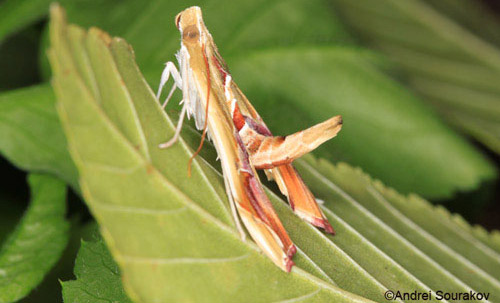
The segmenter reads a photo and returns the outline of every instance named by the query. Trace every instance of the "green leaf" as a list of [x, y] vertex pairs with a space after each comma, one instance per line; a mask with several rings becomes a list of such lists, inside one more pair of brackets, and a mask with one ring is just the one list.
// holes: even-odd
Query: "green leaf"
[[[237, 2], [225, 0], [209, 0], [196, 4], [202, 7], [205, 21], [229, 66], [235, 80], [255, 105], [275, 134], [286, 134], [321, 121], [334, 115], [342, 114], [346, 123], [338, 137], [324, 145], [316, 154], [334, 161], [341, 160], [362, 168], [367, 172], [404, 193], [415, 192], [430, 198], [449, 197], [458, 190], [469, 190], [477, 187], [479, 183], [495, 177], [495, 170], [482, 154], [444, 125], [434, 113], [414, 96], [377, 68], [378, 60], [365, 51], [356, 48], [335, 16], [330, 5], [322, 0], [305, 1], [301, 0], [272, 2], [258, 1]], [[173, 23], [175, 14], [190, 5], [182, 1], [152, 1], [146, 5], [141, 1], [104, 2], [98, 8], [77, 2], [67, 2], [68, 15], [78, 24], [100, 27], [125, 38], [134, 46], [138, 63], [152, 87], [156, 88], [165, 61], [175, 60], [174, 55], [179, 47], [179, 34]], [[110, 17], [108, 12], [116, 12]]]
[[40, 81], [38, 66], [38, 57], [40, 37], [39, 32], [41, 31], [34, 25], [21, 31], [8, 39], [0, 43], [0, 92], [31, 85]]
[[459, 23], [475, 34], [482, 38], [498, 45], [500, 45], [500, 32], [497, 30], [500, 26], [500, 22], [494, 10], [485, 3], [472, 0], [445, 0], [439, 1], [423, 0], [429, 5], [433, 7], [442, 14]]
[[71, 195], [68, 200], [69, 215], [71, 216], [68, 220], [70, 225], [69, 230], [69, 240], [63, 253], [55, 265], [45, 277], [42, 283], [37, 286], [28, 296], [22, 299], [19, 303], [61, 302], [63, 302], [63, 298], [61, 290], [61, 281], [73, 279], [74, 277], [73, 269], [75, 265], [75, 260], [82, 241], [94, 239], [99, 227], [95, 221], [89, 221], [82, 222], [78, 215], [73, 215], [75, 212]]
[[[437, 290], [453, 292], [483, 291], [490, 292], [492, 301], [500, 299], [500, 253], [484, 242], [494, 243], [494, 235], [484, 234], [482, 241], [469, 226], [465, 226], [440, 208], [436, 209], [419, 198], [406, 198], [372, 180], [360, 171], [343, 164], [333, 166], [324, 160], [318, 161], [311, 157], [296, 161], [301, 173], [316, 195], [325, 201], [323, 209], [339, 233], [334, 237], [324, 234], [298, 218], [282, 200], [269, 192], [272, 203], [300, 251], [294, 259], [297, 264], [289, 275], [282, 272], [258, 251], [252, 241], [239, 239], [230, 212], [221, 175], [204, 158], [195, 157], [191, 179], [187, 177], [187, 162], [199, 140], [195, 133], [185, 129], [178, 144], [161, 151], [157, 145], [174, 135], [174, 123], [161, 109], [135, 64], [130, 46], [121, 39], [111, 37], [95, 28], [86, 32], [75, 26], [66, 26], [60, 11], [55, 11], [51, 24], [51, 49], [49, 53], [54, 75], [54, 85], [58, 101], [57, 106], [73, 157], [79, 171], [83, 196], [100, 226], [103, 237], [120, 269], [124, 288], [128, 296], [136, 302], [201, 300], [222, 302], [249, 301], [306, 300], [317, 302], [362, 301], [357, 295], [379, 302], [385, 301], [383, 294], [389, 289], [407, 292]], [[99, 290], [88, 288], [95, 294]]]
[[96, 241], [90, 242], [82, 241], [81, 246], [76, 259], [74, 272], [77, 279], [73, 281], [62, 282], [63, 296], [64, 303], [79, 302], [87, 302], [91, 303], [108, 302], [132, 302], [126, 295], [121, 282], [119, 270], [117, 265], [112, 258], [102, 239], [98, 238]]
[[[311, 157], [305, 157], [305, 161], [298, 161], [297, 166], [304, 179], [318, 198], [324, 199], [328, 214], [336, 214], [332, 221], [340, 218], [380, 249], [389, 257], [409, 271], [416, 278], [429, 287], [435, 290], [439, 289], [454, 292], [466, 292], [469, 287], [477, 291], [490, 292], [492, 297], [500, 298], [500, 282], [498, 278], [500, 271], [500, 253], [485, 245], [471, 233], [470, 227], [464, 228], [458, 225], [444, 208], [432, 206], [426, 201], [416, 196], [404, 197], [393, 190], [387, 188], [378, 181], [374, 181], [359, 169], [354, 169], [345, 164], [333, 165], [323, 160], [317, 161]], [[340, 241], [335, 242], [346, 251], [356, 253], [357, 247], [351, 243], [345, 245]], [[402, 289], [399, 287], [387, 286], [392, 289]]]
[[[66, 27], [59, 12], [55, 12], [52, 23], [50, 60], [54, 71], [54, 85], [58, 98], [58, 110], [66, 132], [72, 156], [76, 163], [81, 177], [80, 183], [85, 199], [101, 227], [102, 233], [122, 271], [127, 292], [134, 301], [164, 301], [214, 299], [233, 302], [252, 298], [266, 301], [299, 298], [312, 298], [316, 301], [357, 302], [367, 301], [326, 282], [327, 276], [305, 254], [296, 258], [298, 266], [291, 274], [286, 274], [260, 253], [251, 240], [241, 241], [232, 222], [221, 178], [203, 162], [195, 160], [191, 178], [187, 178], [186, 163], [192, 153], [185, 144], [181, 143], [166, 151], [158, 149], [158, 144], [173, 133], [173, 124], [164, 113], [138, 71], [128, 45], [122, 39], [112, 39], [99, 30], [93, 29], [86, 33], [74, 26]], [[381, 299], [384, 288], [372, 281], [366, 287]], [[308, 233], [316, 232], [311, 226]]]
[[500, 153], [500, 50], [500, 23], [477, 1], [459, 0], [433, 1], [401, 1], [385, 0], [374, 6], [368, 1], [350, 1], [336, 0], [335, 2], [347, 21], [372, 45], [388, 55], [405, 73], [409, 86], [420, 94], [432, 105], [452, 124], [496, 152]]
[[30, 206], [13, 233], [6, 240], [0, 250], [0, 302], [14, 302], [24, 297], [40, 283], [45, 276], [58, 260], [67, 244], [69, 224], [65, 219], [65, 202], [66, 192], [65, 185], [60, 181], [48, 176], [32, 174], [28, 179], [32, 196]]
[[460, 226], [465, 229], [486, 245], [492, 249], [500, 253], [500, 233], [498, 230], [494, 230], [490, 233], [480, 226], [474, 226], [472, 229], [468, 224], [462, 217], [458, 216], [454, 216], [452, 219]]
[[17, 167], [26, 170], [51, 173], [61, 178], [77, 189], [77, 172], [67, 150], [67, 143], [54, 107], [55, 99], [51, 87], [47, 85], [39, 85], [0, 94], [0, 139], [0, 153]]
[[14, 33], [30, 23], [35, 21], [47, 13], [47, 7], [51, 0], [8, 0], [0, 2], [0, 42], [5, 39], [8, 35]]

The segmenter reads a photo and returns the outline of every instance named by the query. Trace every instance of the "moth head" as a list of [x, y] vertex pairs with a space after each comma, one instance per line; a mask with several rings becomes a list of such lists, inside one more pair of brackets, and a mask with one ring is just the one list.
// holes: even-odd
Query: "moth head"
[[201, 37], [204, 35], [203, 30], [205, 28], [202, 17], [201, 9], [196, 6], [188, 8], [178, 14], [175, 19], [176, 26], [181, 33], [183, 42], [190, 43], [201, 42]]

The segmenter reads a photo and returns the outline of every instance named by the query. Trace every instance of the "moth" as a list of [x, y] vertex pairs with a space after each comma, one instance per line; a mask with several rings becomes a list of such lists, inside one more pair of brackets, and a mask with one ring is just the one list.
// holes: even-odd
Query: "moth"
[[297, 215], [313, 225], [323, 229], [328, 233], [334, 234], [334, 230], [322, 212], [314, 197], [292, 165], [292, 161], [314, 149], [326, 141], [336, 136], [342, 126], [342, 116], [336, 116], [311, 128], [286, 136], [273, 136], [260, 116], [233, 80], [230, 73], [202, 19], [201, 9], [197, 7], [190, 7], [179, 13], [175, 19], [175, 24], [181, 34], [181, 47], [176, 55], [179, 70], [173, 62], [167, 62], [162, 74], [157, 95], [158, 100], [163, 88], [171, 76], [173, 80], [173, 85], [163, 105], [165, 107], [176, 88], [182, 91], [182, 108], [174, 136], [167, 142], [160, 144], [160, 148], [167, 148], [176, 142], [179, 136], [184, 118], [194, 116], [196, 128], [203, 131], [202, 142], [193, 156], [194, 158], [200, 150], [206, 135], [213, 141], [221, 163], [226, 190], [238, 230], [244, 239], [245, 233], [240, 223], [240, 219], [250, 235], [265, 254], [278, 266], [288, 273], [294, 264], [292, 258], [296, 249], [265, 193], [256, 171], [258, 169], [265, 170], [267, 177], [276, 181], [279, 189], [288, 199], [290, 205]]

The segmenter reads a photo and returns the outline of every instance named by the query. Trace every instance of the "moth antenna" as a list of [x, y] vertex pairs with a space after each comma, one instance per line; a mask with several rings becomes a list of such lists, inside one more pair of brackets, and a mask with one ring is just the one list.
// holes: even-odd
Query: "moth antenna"
[[205, 114], [205, 118], [202, 136], [201, 141], [197, 149], [193, 155], [190, 158], [188, 162], [188, 177], [192, 176], [191, 175], [191, 164], [193, 159], [198, 155], [202, 148], [206, 136], [208, 123], [208, 116], [209, 100], [211, 84], [210, 72], [208, 59], [205, 50], [205, 44], [203, 44], [202, 48], [202, 52], [206, 67], [207, 73], [207, 90]]

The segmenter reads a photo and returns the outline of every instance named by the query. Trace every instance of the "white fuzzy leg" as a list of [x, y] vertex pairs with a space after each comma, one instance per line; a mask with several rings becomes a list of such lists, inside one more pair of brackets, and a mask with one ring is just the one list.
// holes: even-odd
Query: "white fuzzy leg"
[[[174, 63], [169, 61], [164, 65], [166, 65], [162, 73], [159, 88], [157, 93], [156, 98], [159, 99], [162, 90], [164, 86], [168, 81], [171, 74], [174, 81], [174, 83], [166, 99], [162, 105], [162, 108], [165, 108], [168, 102], [172, 96], [176, 88], [182, 89], [182, 79], [179, 72], [176, 67]], [[181, 112], [176, 128], [174, 136], [168, 141], [159, 145], [160, 148], [167, 148], [174, 144], [178, 140], [181, 130], [186, 111], [186, 104], [184, 104], [182, 108]]]
[[178, 86], [174, 83], [172, 86], [172, 87], [166, 99], [165, 100], [162, 105], [162, 109], [165, 109], [168, 103], [168, 102], [172, 96], [174, 92], [177, 87]]
[[174, 83], [168, 95], [168, 96], [162, 105], [162, 108], [165, 108], [172, 95], [175, 90], [176, 86], [177, 87], [182, 90], [182, 79], [179, 72], [175, 66], [174, 62], [168, 61], [161, 75], [161, 79], [158, 91], [155, 98], [159, 99], [160, 95], [164, 86], [168, 81], [171, 74], [174, 81]]
[[173, 137], [168, 141], [159, 145], [159, 148], [167, 148], [174, 144], [177, 140], [179, 137], [182, 127], [183, 122], [185, 115], [187, 107], [185, 103], [182, 108], [180, 116], [177, 124], [175, 133]]

